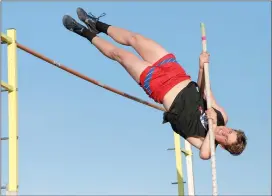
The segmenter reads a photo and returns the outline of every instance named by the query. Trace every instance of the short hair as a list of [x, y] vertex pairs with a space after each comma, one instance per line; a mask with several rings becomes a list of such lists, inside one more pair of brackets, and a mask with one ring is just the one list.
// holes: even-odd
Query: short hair
[[247, 138], [245, 134], [242, 130], [237, 130], [233, 129], [237, 134], [237, 138], [236, 142], [230, 145], [225, 146], [225, 149], [231, 153], [229, 154], [235, 155], [233, 156], [237, 156], [239, 155], [243, 152], [246, 147], [247, 143]]

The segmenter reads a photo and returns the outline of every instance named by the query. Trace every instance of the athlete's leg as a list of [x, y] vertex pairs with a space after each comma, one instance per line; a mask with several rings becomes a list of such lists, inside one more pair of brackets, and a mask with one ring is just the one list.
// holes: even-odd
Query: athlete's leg
[[106, 56], [111, 59], [116, 61], [120, 63], [132, 77], [138, 84], [140, 81], [140, 76], [146, 67], [151, 65], [151, 64], [147, 62], [140, 59], [132, 53], [129, 52], [123, 49], [117, 47], [105, 40], [97, 36], [93, 38], [92, 43], [92, 44]]
[[142, 35], [117, 27], [113, 26], [110, 26], [107, 31], [107, 34], [117, 42], [124, 45], [132, 46], [143, 59], [151, 63], [155, 63], [157, 61], [168, 53], [163, 47], [151, 39], [147, 38]]
[[63, 17], [63, 23], [66, 28], [71, 31], [76, 33], [77, 34], [86, 38], [102, 53], [107, 57], [120, 63], [132, 77], [138, 84], [139, 82], [140, 76], [142, 72], [147, 66], [151, 65], [151, 64], [138, 58], [138, 57], [131, 53], [123, 49], [117, 47], [105, 40], [101, 38], [96, 35], [97, 33], [92, 29], [88, 29], [75, 21], [72, 17], [66, 15], [66, 16]]
[[135, 49], [140, 56], [146, 61], [152, 64], [162, 57], [168, 53], [163, 47], [154, 41], [139, 34], [131, 32], [127, 30], [118, 27], [112, 26], [102, 22], [98, 21], [99, 18], [95, 18], [94, 16], [87, 15], [87, 14], [82, 8], [78, 8], [77, 11], [78, 16], [81, 21], [86, 22], [84, 23], [90, 27], [88, 28], [95, 28], [100, 32], [107, 34], [117, 42], [124, 45], [131, 46]]

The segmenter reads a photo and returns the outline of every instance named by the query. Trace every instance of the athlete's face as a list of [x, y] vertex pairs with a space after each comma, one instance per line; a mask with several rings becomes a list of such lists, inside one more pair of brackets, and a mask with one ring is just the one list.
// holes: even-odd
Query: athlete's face
[[230, 145], [236, 142], [237, 138], [237, 135], [235, 131], [231, 129], [224, 126], [218, 126], [214, 132], [215, 137], [216, 141], [224, 147], [224, 146], [229, 145]]

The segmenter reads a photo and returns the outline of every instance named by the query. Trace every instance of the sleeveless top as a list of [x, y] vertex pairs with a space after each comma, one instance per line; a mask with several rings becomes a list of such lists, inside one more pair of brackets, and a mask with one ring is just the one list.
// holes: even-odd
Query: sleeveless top
[[[201, 97], [197, 83], [192, 81], [182, 90], [179, 93], [174, 100], [168, 112], [164, 112], [163, 119], [163, 123], [170, 123], [173, 130], [180, 135], [185, 139], [188, 137], [206, 137], [207, 133], [209, 129], [208, 124], [208, 120], [205, 112], [207, 109], [207, 104], [206, 100]], [[217, 114], [217, 126], [224, 126], [225, 124], [224, 119], [220, 111], [214, 109]]]

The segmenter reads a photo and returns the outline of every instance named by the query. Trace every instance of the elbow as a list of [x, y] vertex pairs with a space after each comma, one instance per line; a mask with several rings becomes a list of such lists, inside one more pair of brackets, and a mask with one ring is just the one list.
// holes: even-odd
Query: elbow
[[211, 156], [210, 157], [210, 153], [203, 151], [205, 152], [202, 151], [201, 150], [199, 155], [202, 160], [209, 160]]
[[228, 115], [224, 112], [223, 117], [226, 125], [228, 122]]

